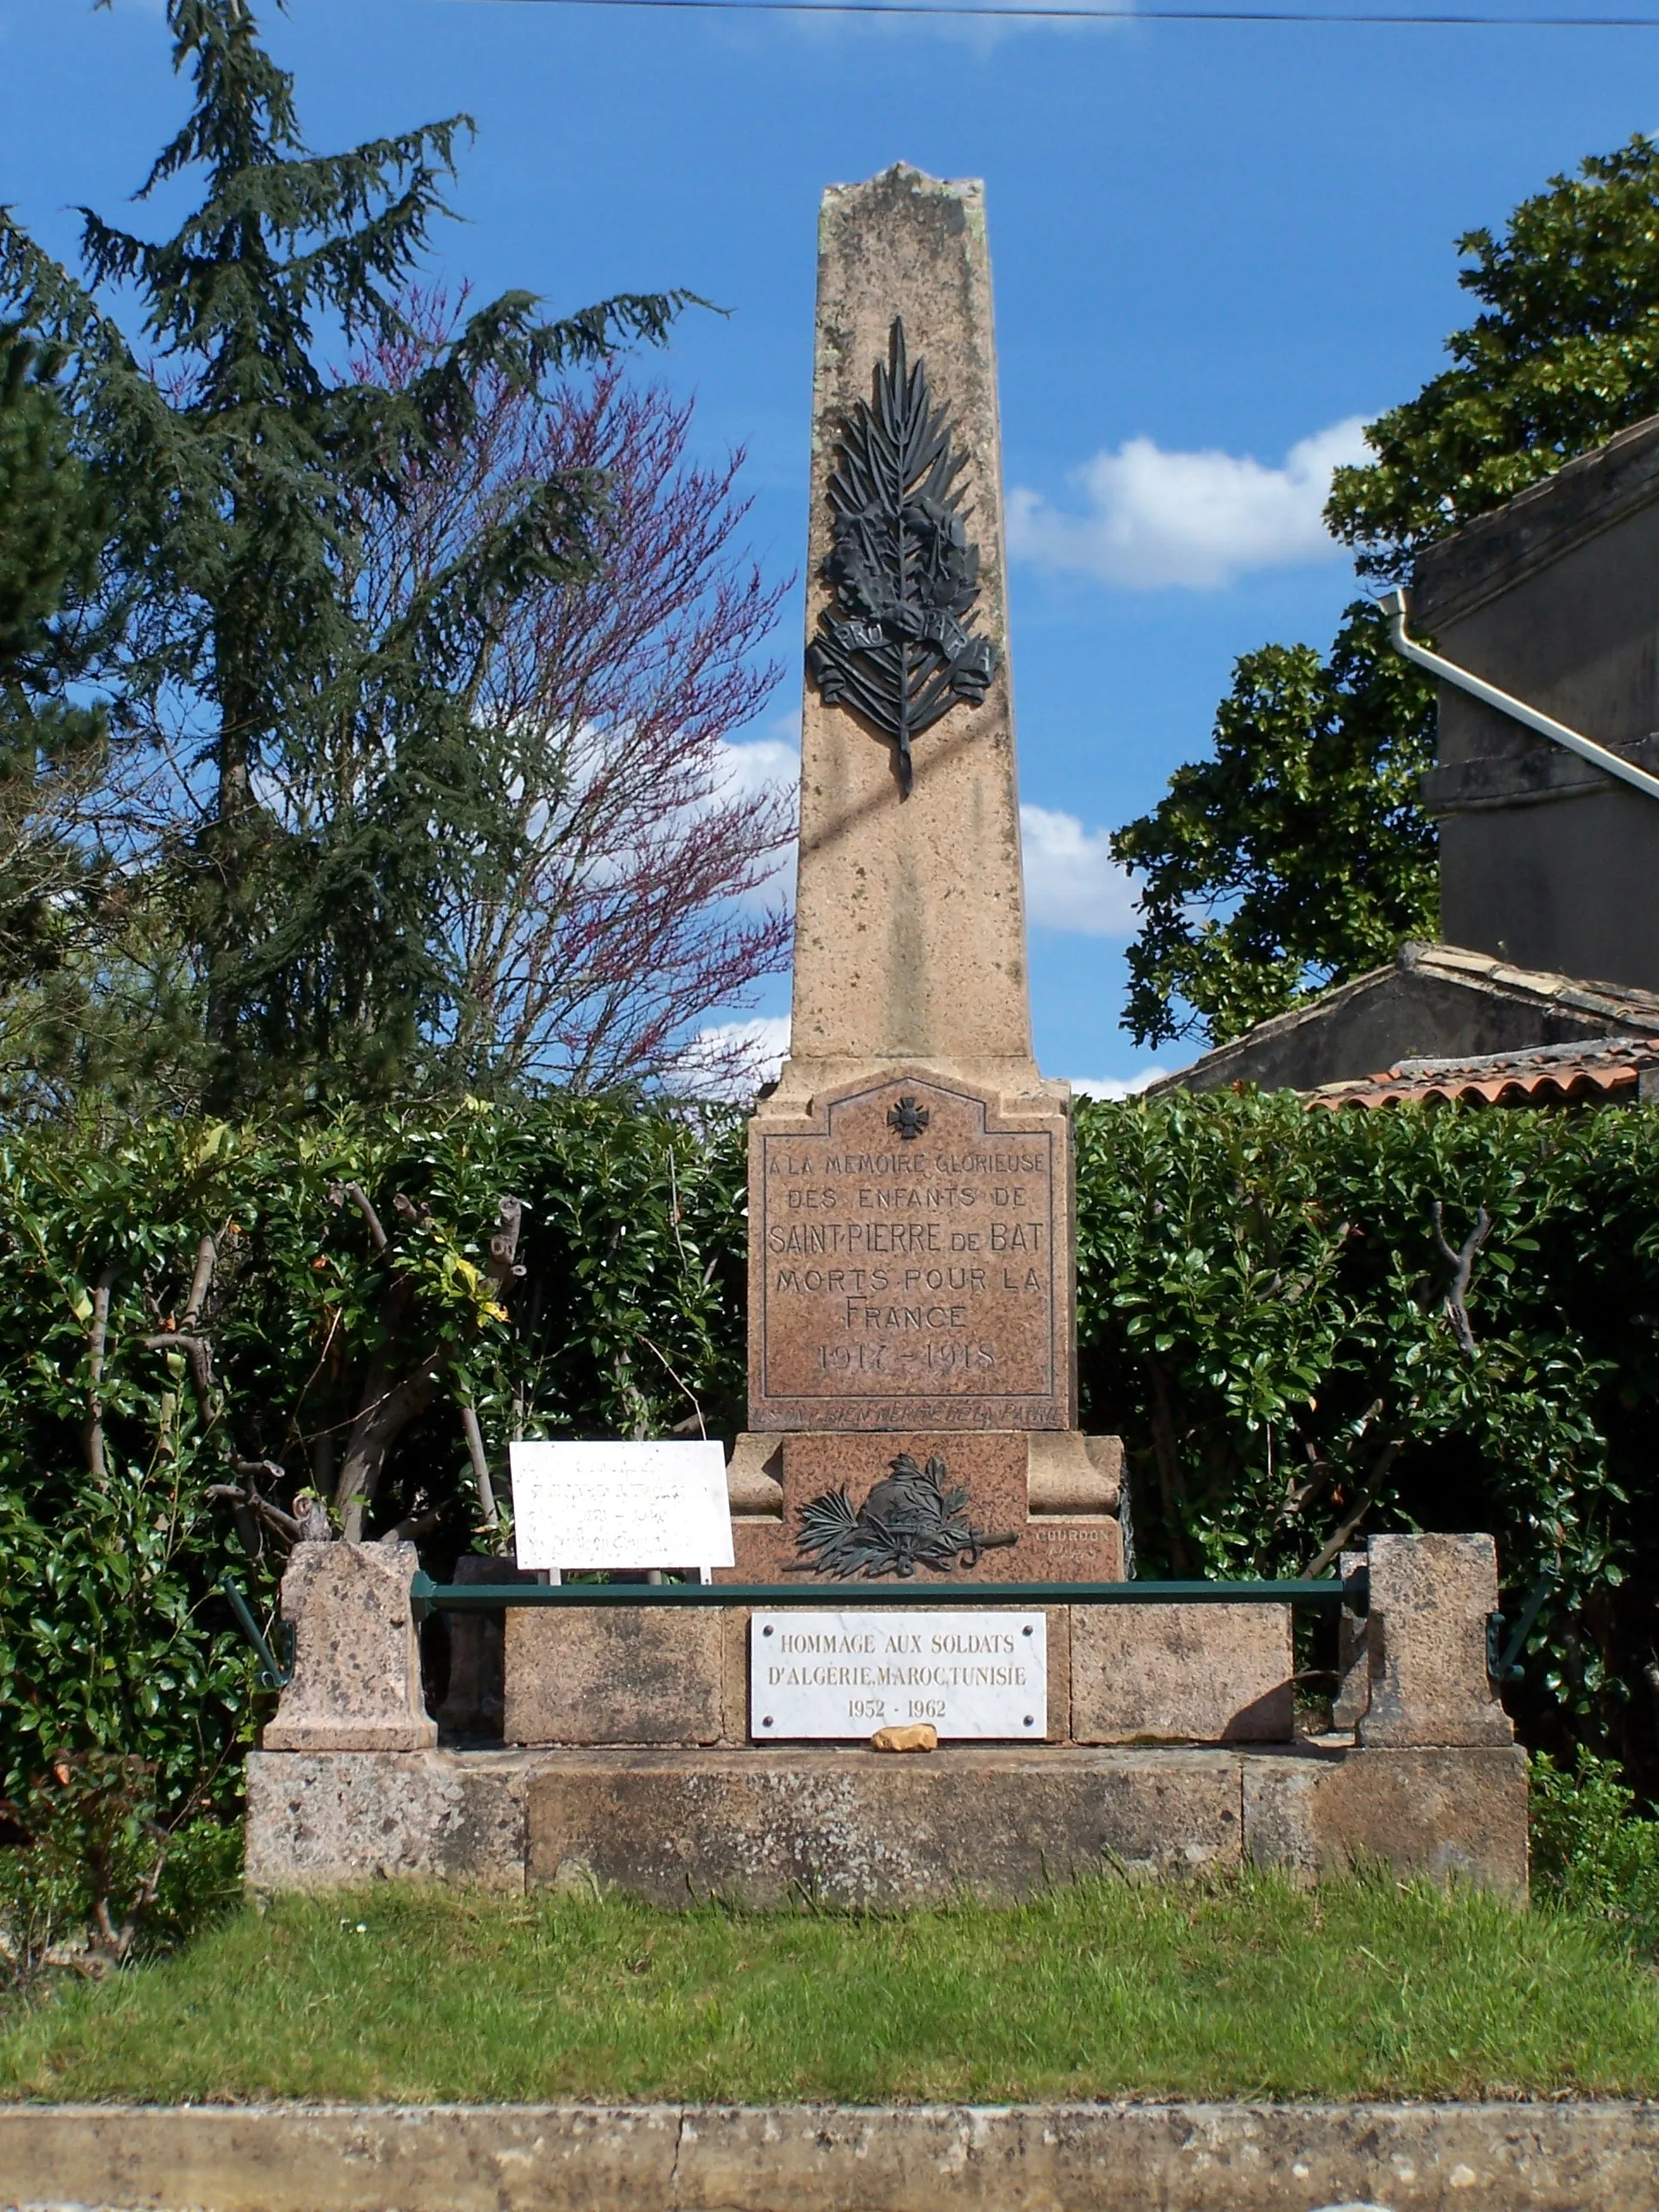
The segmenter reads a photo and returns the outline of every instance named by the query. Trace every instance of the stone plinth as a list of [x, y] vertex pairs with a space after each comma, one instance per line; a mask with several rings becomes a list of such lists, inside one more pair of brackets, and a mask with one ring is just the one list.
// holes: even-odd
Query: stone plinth
[[1261, 1754], [1242, 1765], [1248, 1857], [1255, 1865], [1285, 1868], [1308, 1879], [1379, 1865], [1438, 1881], [1463, 1881], [1524, 1897], [1528, 1887], [1527, 1762], [1524, 1752], [1514, 1746], [1451, 1749], [1345, 1750], [1310, 1747], [1291, 1755]]
[[866, 1750], [745, 1753], [569, 1755], [531, 1780], [526, 1800], [526, 1878], [529, 1887], [615, 1885], [665, 1905], [714, 1893], [754, 1906], [778, 1906], [803, 1893], [843, 1904], [944, 1900], [963, 1887], [995, 1898], [1030, 1894], [1053, 1881], [1116, 1863], [1152, 1875], [1236, 1869], [1242, 1857], [1238, 1770], [1227, 1754], [1167, 1755], [954, 1747], [902, 1759]]
[[743, 1716], [737, 1715], [735, 1732], [726, 1725], [722, 1615], [715, 1611], [595, 1608], [514, 1608], [507, 1613], [504, 1738], [509, 1743], [665, 1746], [712, 1744], [742, 1737]]
[[264, 1751], [251, 1753], [246, 1766], [246, 1880], [254, 1892], [319, 1891], [382, 1880], [448, 1882], [512, 1892], [524, 1887], [524, 1810], [530, 1772], [521, 1758], [499, 1751]]
[[1379, 1535], [1368, 1544], [1370, 1591], [1367, 1636], [1370, 1704], [1358, 1723], [1358, 1740], [1366, 1746], [1421, 1747], [1507, 1746], [1514, 1733], [1487, 1676], [1486, 1621], [1499, 1602], [1495, 1544], [1488, 1534]]
[[1079, 1743], [1288, 1742], [1293, 1735], [1293, 1662], [1288, 1607], [1148, 1605], [1072, 1608], [1072, 1735]]
[[283, 1579], [281, 1612], [296, 1632], [293, 1675], [262, 1738], [268, 1750], [414, 1750], [436, 1744], [438, 1729], [424, 1708], [417, 1636], [410, 1601], [410, 1585], [419, 1560], [415, 1545], [331, 1543], [296, 1545]]

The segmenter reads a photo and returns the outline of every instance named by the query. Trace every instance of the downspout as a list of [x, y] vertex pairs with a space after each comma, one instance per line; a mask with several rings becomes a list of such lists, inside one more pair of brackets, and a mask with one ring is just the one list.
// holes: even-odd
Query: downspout
[[1379, 599], [1378, 605], [1387, 619], [1393, 644], [1401, 656], [1575, 754], [1593, 765], [1653, 799], [1659, 799], [1659, 779], [1624, 757], [1551, 718], [1412, 640], [1405, 631], [1407, 593], [1397, 588]]

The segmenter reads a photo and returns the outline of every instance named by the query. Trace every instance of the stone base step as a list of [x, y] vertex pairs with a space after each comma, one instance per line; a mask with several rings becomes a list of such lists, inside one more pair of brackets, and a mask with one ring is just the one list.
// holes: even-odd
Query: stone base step
[[12, 2107], [0, 2112], [0, 2169], [9, 2203], [76, 2212], [118, 2205], [235, 2212], [588, 2212], [597, 2205], [670, 2212], [995, 2212], [1063, 2206], [1075, 2212], [1285, 2212], [1376, 2205], [1414, 2212], [1646, 2212], [1659, 2196], [1659, 2112], [1651, 2104], [1516, 2101], [1489, 2104], [1123, 2103], [981, 2106], [259, 2106], [213, 2110], [100, 2106]]
[[945, 1898], [964, 1889], [1005, 1900], [1101, 1869], [1173, 1877], [1248, 1866], [1285, 1868], [1305, 1880], [1365, 1862], [1524, 1894], [1527, 1876], [1525, 1756], [1514, 1747], [1376, 1750], [1313, 1743], [1274, 1750], [945, 1747], [930, 1754], [886, 1755], [866, 1750], [732, 1749], [255, 1753], [248, 1764], [247, 1880], [258, 1890], [319, 1889], [383, 1877], [468, 1881], [510, 1891], [550, 1885], [613, 1887], [672, 1906], [711, 1894], [763, 1907], [807, 1893], [833, 1902], [892, 1905]]

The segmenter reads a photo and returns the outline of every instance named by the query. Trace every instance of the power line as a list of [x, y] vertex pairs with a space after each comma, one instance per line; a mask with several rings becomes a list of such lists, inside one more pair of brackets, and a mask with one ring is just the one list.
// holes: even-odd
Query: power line
[[1113, 22], [1431, 27], [1471, 28], [1601, 30], [1659, 30], [1659, 15], [1578, 15], [1295, 9], [1102, 8], [1055, 4], [1018, 5], [994, 0], [984, 5], [964, 5], [948, 0], [934, 6], [923, 0], [514, 0], [514, 3], [550, 6], [804, 15], [839, 15]]

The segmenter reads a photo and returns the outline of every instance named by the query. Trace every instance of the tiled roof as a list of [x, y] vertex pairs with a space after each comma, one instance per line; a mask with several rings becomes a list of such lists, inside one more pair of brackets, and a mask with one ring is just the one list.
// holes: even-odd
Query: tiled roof
[[1540, 1105], [1659, 1098], [1659, 1039], [1613, 1036], [1603, 1039], [1458, 1059], [1407, 1059], [1377, 1074], [1324, 1085], [1303, 1095], [1307, 1108], [1378, 1107], [1406, 1101], [1516, 1105]]
[[[1150, 1099], [1179, 1091], [1225, 1088], [1237, 1081], [1312, 1091], [1297, 1068], [1311, 1063], [1331, 1073], [1333, 1054], [1320, 1041], [1366, 1005], [1386, 1001], [1401, 988], [1422, 990], [1425, 1000], [1417, 1015], [1394, 1024], [1397, 1041], [1373, 1042], [1371, 1051], [1399, 1050], [1401, 1029], [1418, 1032], [1409, 1042], [1431, 1044], [1445, 1024], [1447, 989], [1468, 1004], [1476, 1036], [1522, 1032], [1513, 1048], [1496, 1059], [1535, 1059], [1527, 1033], [1539, 1036], [1540, 1050], [1564, 1048], [1593, 1055], [1607, 1039], [1649, 1042], [1659, 1052], [1659, 992], [1515, 967], [1501, 957], [1441, 943], [1403, 945], [1395, 960], [1260, 1024], [1146, 1088]], [[1394, 1084], [1397, 1071], [1392, 1067], [1377, 1075], [1346, 1076], [1321, 1087], [1342, 1103], [1352, 1095]], [[1446, 1058], [1444, 1066], [1474, 1068], [1476, 1081], [1493, 1079], [1474, 1060]]]
[[1659, 994], [1637, 987], [1583, 980], [1552, 972], [1520, 969], [1498, 957], [1443, 943], [1403, 945], [1398, 957], [1398, 965], [1497, 988], [1510, 994], [1598, 1016], [1609, 1022], [1609, 1037], [1643, 1033], [1659, 1036]]

